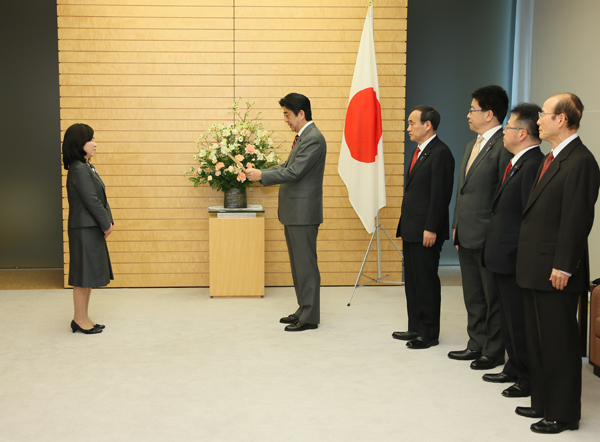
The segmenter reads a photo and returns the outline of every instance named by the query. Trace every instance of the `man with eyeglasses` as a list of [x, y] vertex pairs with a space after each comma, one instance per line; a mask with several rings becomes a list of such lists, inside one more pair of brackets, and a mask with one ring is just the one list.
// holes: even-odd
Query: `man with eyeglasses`
[[538, 120], [541, 139], [550, 142], [552, 150], [540, 168], [523, 214], [517, 256], [517, 282], [523, 289], [524, 306], [531, 386], [531, 407], [516, 407], [516, 413], [526, 417], [543, 419], [529, 427], [535, 432], [551, 434], [578, 429], [581, 412], [582, 365], [577, 320], [578, 299], [581, 293], [586, 293], [589, 287], [588, 236], [593, 225], [594, 209], [600, 185], [600, 170], [594, 156], [583, 144], [577, 133], [584, 106], [576, 95], [567, 93], [552, 96], [544, 104]]
[[467, 323], [468, 342], [465, 350], [448, 352], [448, 358], [459, 360], [472, 360], [470, 368], [478, 370], [489, 370], [504, 363], [504, 349], [500, 328], [500, 315], [497, 291], [490, 278], [489, 271], [482, 264], [483, 247], [492, 210], [494, 195], [512, 155], [503, 147], [501, 123], [504, 119], [508, 110], [508, 97], [506, 91], [499, 86], [491, 85], [473, 91], [471, 106], [467, 116], [470, 129], [478, 135], [477, 139], [468, 143], [464, 151], [460, 170], [453, 226], [453, 237], [458, 253], [461, 270], [464, 300], [468, 316]]
[[523, 212], [540, 165], [544, 157], [539, 146], [541, 142], [537, 125], [538, 113], [542, 110], [537, 104], [521, 103], [512, 110], [508, 122], [504, 127], [504, 146], [513, 156], [505, 170], [503, 179], [494, 197], [490, 222], [487, 231], [483, 255], [485, 267], [491, 271], [491, 279], [498, 293], [501, 317], [501, 329], [503, 342], [508, 354], [508, 360], [500, 373], [482, 375], [484, 381], [496, 383], [514, 383], [501, 393], [506, 397], [526, 397], [530, 395], [530, 383], [525, 332], [525, 323], [522, 291], [516, 280], [516, 269], [517, 247]]

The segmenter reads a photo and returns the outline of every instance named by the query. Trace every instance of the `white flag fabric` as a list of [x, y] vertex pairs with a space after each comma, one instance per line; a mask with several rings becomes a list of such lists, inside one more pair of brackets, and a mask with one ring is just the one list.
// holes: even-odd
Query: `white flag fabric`
[[373, 5], [368, 8], [359, 48], [350, 94], [338, 166], [338, 172], [347, 187], [351, 204], [369, 234], [376, 228], [375, 218], [379, 209], [386, 205], [386, 196], [380, 99], [374, 40], [374, 32]]

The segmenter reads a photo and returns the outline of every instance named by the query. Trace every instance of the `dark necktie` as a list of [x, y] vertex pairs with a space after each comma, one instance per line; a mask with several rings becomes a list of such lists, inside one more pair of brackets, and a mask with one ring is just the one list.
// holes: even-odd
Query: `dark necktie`
[[553, 152], [550, 152], [545, 161], [539, 178], [538, 181], [539, 182], [546, 171], [550, 164], [554, 158], [553, 156]]
[[293, 149], [299, 139], [299, 137], [297, 134], [295, 137], [292, 145], [292, 149]]
[[510, 172], [512, 168], [512, 162], [508, 162], [510, 163], [508, 164], [503, 177], [502, 182], [503, 183]]
[[411, 173], [414, 166], [418, 158], [420, 153], [420, 149], [417, 147], [414, 153], [409, 170], [409, 174]]

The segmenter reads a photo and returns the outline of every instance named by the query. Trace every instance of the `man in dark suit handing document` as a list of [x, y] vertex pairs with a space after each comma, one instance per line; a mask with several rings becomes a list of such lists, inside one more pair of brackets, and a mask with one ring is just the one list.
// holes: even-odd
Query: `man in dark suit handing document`
[[278, 202], [278, 217], [284, 228], [294, 285], [299, 306], [295, 312], [279, 320], [286, 325], [285, 331], [301, 331], [318, 328], [320, 320], [320, 275], [317, 259], [317, 238], [319, 226], [323, 221], [323, 180], [326, 156], [326, 142], [323, 136], [312, 120], [310, 101], [306, 96], [296, 93], [290, 93], [278, 102], [283, 110], [285, 121], [293, 131], [297, 133], [288, 159], [281, 165], [262, 170], [256, 169], [245, 169], [246, 177], [252, 181], [260, 181], [265, 186], [280, 184]]

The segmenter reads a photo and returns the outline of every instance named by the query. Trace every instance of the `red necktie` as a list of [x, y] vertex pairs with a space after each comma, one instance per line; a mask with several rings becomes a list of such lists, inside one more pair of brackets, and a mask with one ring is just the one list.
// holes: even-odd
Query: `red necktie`
[[512, 162], [508, 162], [510, 163], [508, 164], [504, 174], [503, 179], [501, 183], [503, 183], [510, 172], [510, 171], [512, 168]]
[[414, 166], [418, 158], [420, 153], [420, 149], [417, 147], [414, 153], [409, 170], [409, 174], [411, 173]]
[[538, 181], [539, 182], [546, 171], [550, 164], [554, 158], [553, 156], [553, 152], [550, 152], [545, 161], [539, 178]]
[[299, 137], [300, 136], [296, 135], [293, 142], [292, 146], [292, 150], [299, 139]]

